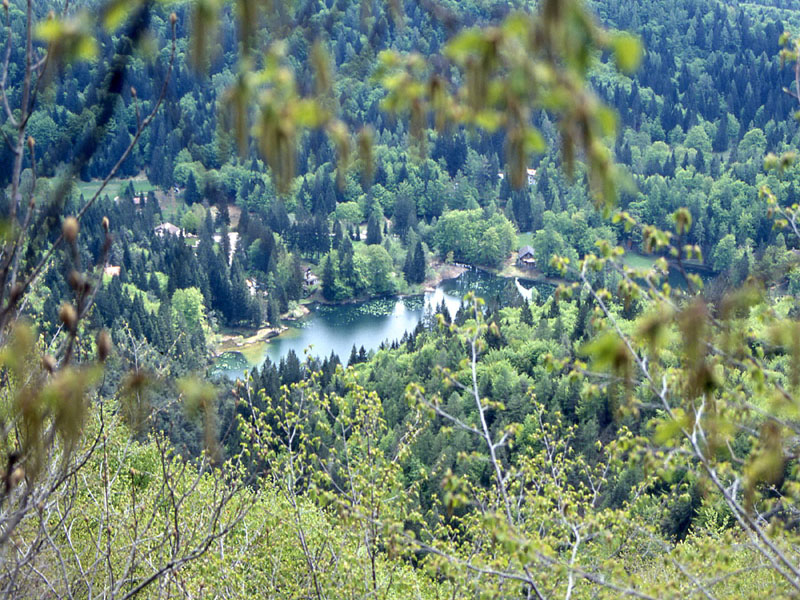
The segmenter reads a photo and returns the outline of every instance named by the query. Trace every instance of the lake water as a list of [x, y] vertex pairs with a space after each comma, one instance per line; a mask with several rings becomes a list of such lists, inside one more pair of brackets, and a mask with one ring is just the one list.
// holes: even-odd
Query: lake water
[[[496, 301], [504, 305], [521, 296], [529, 300], [533, 293], [545, 297], [554, 291], [554, 286], [544, 283], [499, 277], [480, 270], [468, 270], [457, 278], [444, 281], [432, 291], [420, 296], [401, 298], [392, 297], [350, 304], [330, 305], [317, 304], [310, 307], [311, 314], [301, 322], [292, 324], [288, 331], [264, 344], [261, 362], [267, 357], [276, 363], [292, 349], [302, 361], [306, 351], [315, 356], [326, 357], [334, 351], [345, 364], [354, 346], [359, 349], [363, 346], [367, 351], [376, 349], [383, 343], [401, 339], [406, 332], [411, 332], [422, 319], [433, 314], [443, 301], [451, 315], [455, 315], [465, 294], [471, 291], [488, 302]], [[240, 376], [246, 368], [252, 368], [240, 353], [225, 353], [213, 371], [233, 378]]]

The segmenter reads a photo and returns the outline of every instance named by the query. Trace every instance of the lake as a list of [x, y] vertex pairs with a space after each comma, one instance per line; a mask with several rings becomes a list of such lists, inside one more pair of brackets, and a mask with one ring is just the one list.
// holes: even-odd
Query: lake
[[[488, 302], [495, 300], [504, 306], [520, 295], [528, 300], [533, 293], [545, 297], [555, 289], [552, 284], [499, 277], [484, 271], [472, 269], [454, 279], [446, 280], [422, 296], [381, 298], [357, 303], [329, 305], [317, 304], [310, 306], [310, 315], [300, 322], [291, 324], [288, 331], [265, 343], [259, 364], [267, 357], [276, 363], [292, 349], [302, 361], [306, 350], [313, 356], [328, 357], [333, 351], [346, 364], [354, 344], [357, 350], [363, 347], [368, 351], [377, 349], [383, 343], [401, 339], [406, 332], [411, 332], [424, 317], [432, 315], [443, 302], [452, 316], [456, 313], [464, 296], [471, 291]], [[244, 370], [257, 365], [248, 364], [242, 353], [229, 352], [222, 355], [213, 369], [213, 373], [233, 378], [241, 376]]]

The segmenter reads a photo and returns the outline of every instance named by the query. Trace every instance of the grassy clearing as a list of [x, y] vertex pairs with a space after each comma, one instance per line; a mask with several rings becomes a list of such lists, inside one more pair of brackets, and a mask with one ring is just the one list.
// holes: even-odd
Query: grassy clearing
[[651, 256], [647, 256], [634, 252], [629, 251], [624, 254], [623, 261], [628, 267], [638, 269], [649, 269], [657, 259]]
[[162, 214], [164, 221], [179, 225], [181, 209], [185, 207], [185, 205], [181, 199], [175, 197], [173, 193], [165, 193], [159, 190], [156, 195]]
[[517, 245], [513, 250], [517, 250], [523, 246], [528, 245], [532, 245], [534, 234], [533, 232], [527, 232], [525, 233], [521, 233], [517, 234]]
[[[156, 188], [150, 182], [145, 179], [139, 178], [132, 178], [130, 179], [117, 179], [111, 180], [102, 193], [109, 196], [112, 199], [120, 194], [122, 189], [132, 181], [136, 194], [146, 193]], [[78, 181], [75, 185], [80, 193], [87, 199], [91, 198], [100, 188], [102, 181], [98, 180], [94, 180], [89, 182]]]

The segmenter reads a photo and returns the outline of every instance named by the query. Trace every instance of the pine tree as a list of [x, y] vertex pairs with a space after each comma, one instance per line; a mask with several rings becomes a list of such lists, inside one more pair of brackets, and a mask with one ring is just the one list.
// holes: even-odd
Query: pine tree
[[161, 289], [160, 284], [158, 278], [155, 273], [156, 272], [151, 272], [148, 283], [148, 289], [157, 295], [160, 295]]
[[202, 200], [193, 171], [190, 171], [184, 194], [185, 203], [190, 206]]
[[348, 365], [353, 365], [357, 364], [358, 360], [358, 356], [357, 351], [355, 344], [352, 347], [350, 355], [348, 361]]
[[696, 169], [699, 174], [705, 171], [705, 161], [704, 156], [702, 150], [698, 150], [695, 159], [694, 164]]
[[675, 177], [676, 163], [675, 157], [674, 155], [674, 150], [670, 155], [665, 161], [662, 171], [662, 174], [667, 177]]
[[294, 350], [290, 350], [287, 355], [285, 360], [281, 359], [279, 366], [279, 371], [282, 384], [288, 386], [301, 380], [303, 375], [300, 362]]
[[520, 320], [527, 325], [532, 326], [533, 324], [533, 318], [531, 310], [530, 302], [525, 302], [525, 304], [521, 307]]
[[338, 250], [342, 241], [344, 236], [342, 228], [340, 221], [336, 219], [333, 226], [333, 236], [331, 242], [332, 248]]
[[274, 297], [270, 296], [267, 303], [267, 320], [269, 324], [274, 327], [279, 326], [281, 322], [280, 317], [280, 312], [278, 304]]
[[228, 228], [227, 224], [223, 222], [221, 229], [221, 246], [225, 262], [228, 264], [231, 262], [231, 246]]
[[380, 244], [382, 241], [382, 235], [378, 215], [374, 212], [368, 220], [367, 231], [366, 244], [371, 245]]
[[339, 253], [339, 271], [340, 279], [347, 287], [354, 288], [355, 272], [355, 268], [353, 258], [353, 248], [352, 243], [349, 238], [345, 238], [342, 243]]
[[402, 193], [396, 200], [392, 218], [394, 232], [404, 239], [409, 229], [416, 226], [416, 205], [413, 199]]
[[319, 215], [314, 217], [313, 224], [314, 237], [315, 245], [314, 250], [317, 255], [321, 255], [327, 253], [330, 248], [330, 231], [329, 231], [326, 219]]
[[291, 260], [291, 265], [285, 287], [288, 299], [293, 300], [300, 300], [303, 294], [304, 276], [304, 272], [298, 256], [296, 255], [292, 255]]
[[441, 315], [445, 324], [449, 325], [452, 321], [451, 317], [450, 312], [444, 299], [442, 300], [436, 309], [436, 314]]
[[559, 303], [554, 296], [551, 299], [550, 310], [549, 308], [548, 318], [552, 318], [560, 316], [560, 308]]
[[240, 218], [237, 227], [237, 231], [242, 235], [246, 235], [250, 222], [250, 218], [249, 211], [244, 207], [241, 212]]
[[414, 252], [412, 267], [412, 279], [413, 283], [422, 283], [425, 279], [426, 270], [425, 255], [421, 240], [418, 240]]
[[727, 118], [725, 116], [717, 126], [717, 130], [712, 145], [713, 152], [723, 152], [728, 149], [729, 141], [729, 137], [727, 123]]
[[512, 193], [512, 206], [514, 219], [517, 224], [520, 231], [530, 231], [533, 220], [533, 215], [531, 206], [531, 202], [528, 190], [519, 190]]
[[335, 267], [331, 259], [331, 255], [327, 254], [324, 260], [321, 286], [323, 297], [328, 300], [332, 300], [335, 299], [336, 285], [335, 279], [336, 275], [335, 271]]
[[413, 269], [413, 250], [409, 249], [406, 255], [403, 266], [403, 274], [405, 278], [408, 283], [413, 283], [414, 276]]

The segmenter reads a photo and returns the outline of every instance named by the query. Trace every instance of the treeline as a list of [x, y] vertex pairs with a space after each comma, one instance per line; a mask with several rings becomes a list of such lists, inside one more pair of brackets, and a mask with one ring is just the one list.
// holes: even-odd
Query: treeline
[[[273, 232], [287, 251], [327, 274], [326, 299], [395, 292], [424, 279], [419, 268], [409, 278], [406, 267], [421, 240], [427, 256], [498, 267], [518, 245], [506, 219], [520, 232], [532, 232], [540, 269], [551, 275], [550, 258], [556, 254], [577, 258], [593, 250], [595, 240], [602, 239], [644, 250], [640, 234], [609, 225], [593, 208], [580, 171], [572, 181], [563, 176], [557, 150], [532, 160], [533, 184], [514, 191], [503, 174], [505, 143], [503, 134], [486, 135], [462, 129], [429, 134], [424, 156], [409, 150], [407, 125], [381, 111], [382, 91], [369, 76], [382, 49], [414, 50], [434, 56], [449, 35], [441, 23], [417, 3], [405, 2], [405, 27], [397, 28], [387, 6], [375, 2], [366, 18], [357, 3], [307, 1], [300, 3], [291, 17], [295, 26], [286, 41], [288, 60], [310, 94], [315, 76], [308, 59], [311, 41], [322, 35], [337, 74], [334, 94], [339, 116], [355, 131], [367, 124], [373, 132], [374, 172], [359, 163], [341, 179], [336, 172], [336, 149], [321, 131], [301, 136], [295, 162], [297, 177], [287, 196], [279, 197], [253, 142], [241, 158], [226, 122], [225, 91], [234, 79], [237, 53], [234, 14], [226, 9], [220, 15], [220, 34], [210, 40], [207, 61], [198, 72], [189, 62], [191, 25], [187, 6], [178, 7], [178, 54], [164, 107], [120, 171], [123, 176], [144, 172], [162, 189], [182, 188], [186, 203], [237, 204], [245, 210], [241, 266], [272, 290], [281, 309], [298, 294], [272, 256]], [[594, 2], [593, 7], [607, 25], [641, 34], [646, 50], [642, 66], [630, 80], [599, 64], [593, 78], [599, 93], [621, 115], [614, 155], [631, 173], [637, 191], [623, 191], [620, 206], [640, 221], [666, 227], [675, 208], [688, 204], [694, 223], [686, 242], [699, 245], [713, 269], [728, 270], [726, 235], [736, 239], [735, 263], [745, 255], [750, 263], [775, 239], [764, 205], [753, 201], [764, 178], [761, 167], [764, 154], [796, 146], [797, 126], [790, 117], [792, 99], [781, 90], [791, 79], [777, 58], [778, 38], [786, 26], [774, 11], [746, 4], [731, 6], [709, 0], [682, 0], [677, 3], [641, 0], [622, 7], [613, 2]], [[43, 148], [39, 171], [46, 176], [72, 157], [72, 140], [82, 137], [97, 117], [96, 87], [105, 61], [79, 62], [67, 68], [42, 110], [33, 115], [29, 130]], [[81, 174], [86, 180], [105, 173], [130, 139], [136, 125], [135, 106], [127, 85], [101, 148]], [[131, 60], [125, 76], [145, 108], [154, 97], [165, 68], [168, 44], [165, 16], [156, 10], [150, 16], [161, 52], [154, 67], [141, 60]], [[465, 24], [499, 19], [509, 9], [459, 2], [457, 18]], [[360, 249], [360, 240], [384, 246], [400, 279], [375, 281], [359, 273], [359, 261], [377, 269], [389, 265], [381, 251]], [[799, 196], [796, 169], [768, 182], [790, 203]], [[558, 133], [545, 113], [535, 119], [550, 148], [557, 148]], [[121, 44], [118, 35], [101, 35], [98, 40], [100, 56], [107, 60]], [[482, 220], [494, 219], [487, 236], [481, 227], [467, 226], [463, 211], [483, 210]], [[352, 269], [348, 250], [337, 246], [348, 234], [354, 244]], [[268, 273], [281, 273], [282, 286], [273, 287]], [[22, 49], [12, 48], [12, 66]], [[254, 229], [246, 220], [257, 216]]]
[[[622, 9], [619, 5], [597, 3], [597, 11], [614, 25], [639, 32], [647, 49], [641, 68], [632, 80], [612, 81], [599, 73], [595, 80], [600, 93], [618, 110], [622, 127], [615, 143], [616, 158], [628, 167], [638, 188], [636, 193], [623, 193], [621, 206], [642, 222], [668, 228], [671, 214], [680, 206], [688, 206], [694, 223], [685, 241], [702, 247], [706, 263], [720, 272], [732, 268], [727, 235], [735, 239], [738, 258], [760, 253], [777, 240], [764, 203], [758, 201], [758, 188], [767, 182], [788, 205], [798, 200], [798, 171], [792, 167], [780, 178], [763, 174], [764, 156], [769, 152], [780, 153], [798, 146], [797, 122], [791, 118], [794, 100], [783, 91], [793, 77], [778, 58], [779, 38], [791, 24], [780, 21], [775, 13], [750, 5], [731, 6], [722, 3], [691, 0], [676, 3], [634, 2]], [[626, 238], [638, 246], [642, 239], [635, 234]]]

